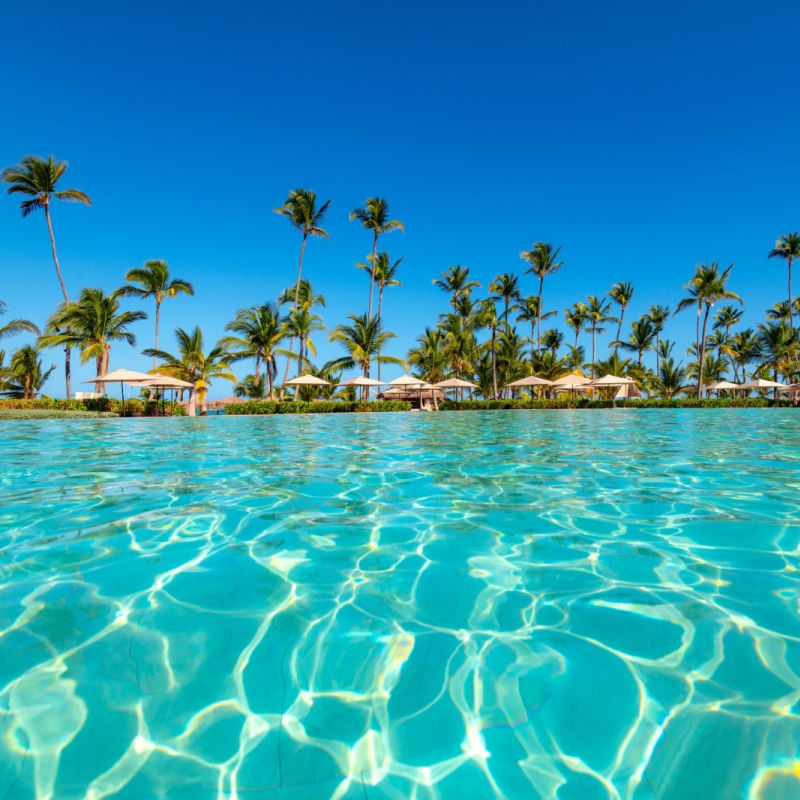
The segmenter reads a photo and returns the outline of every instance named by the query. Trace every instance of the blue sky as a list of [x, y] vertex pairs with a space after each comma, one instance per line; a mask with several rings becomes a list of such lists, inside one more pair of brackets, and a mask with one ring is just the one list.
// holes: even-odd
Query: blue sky
[[[797, 3], [705, 2], [426, 3], [380, 4], [211, 2], [42, 4], [6, 8], [6, 29], [26, 34], [6, 38], [2, 93], [7, 113], [0, 134], [0, 160], [4, 167], [31, 153], [70, 161], [63, 185], [84, 189], [94, 200], [91, 208], [60, 203], [52, 215], [65, 279], [72, 297], [85, 285], [116, 289], [127, 270], [154, 258], [167, 259], [172, 275], [193, 281], [197, 295], [164, 303], [161, 345], [172, 350], [174, 328], [201, 325], [210, 347], [239, 307], [272, 299], [294, 280], [300, 236], [273, 211], [295, 187], [311, 188], [331, 204], [325, 226], [332, 238], [308, 245], [304, 273], [329, 302], [323, 318], [330, 329], [367, 308], [368, 278], [353, 266], [370, 252], [371, 236], [347, 216], [369, 196], [382, 195], [407, 229], [380, 240], [394, 260], [403, 255], [402, 288], [387, 291], [384, 324], [398, 335], [392, 353], [401, 357], [446, 306], [447, 296], [431, 284], [451, 263], [467, 266], [484, 288], [499, 272], [525, 270], [518, 254], [540, 239], [562, 246], [563, 269], [545, 282], [544, 307], [560, 311], [589, 294], [604, 294], [616, 281], [632, 280], [637, 290], [626, 318], [632, 320], [655, 302], [674, 306], [699, 262], [735, 263], [729, 287], [745, 298], [746, 326], [763, 321], [765, 308], [786, 296], [786, 265], [765, 257], [778, 235], [798, 229], [797, 54], [790, 38], [800, 16]], [[21, 219], [16, 196], [0, 196], [0, 295], [11, 317], [27, 317], [42, 325], [60, 299], [42, 214]], [[137, 348], [115, 344], [110, 367], [148, 368], [139, 350], [152, 345], [152, 307], [150, 320], [136, 324]], [[694, 315], [689, 310], [669, 321], [665, 335], [679, 343], [680, 356], [694, 336]], [[317, 335], [318, 363], [343, 354], [323, 333]], [[63, 395], [60, 354], [51, 354], [59, 368], [44, 391]], [[523, 292], [536, 292], [534, 276], [522, 276]], [[230, 394], [229, 384], [219, 384], [211, 396]], [[89, 364], [76, 377], [87, 380], [94, 372]], [[25, 340], [4, 340], [7, 351]]]

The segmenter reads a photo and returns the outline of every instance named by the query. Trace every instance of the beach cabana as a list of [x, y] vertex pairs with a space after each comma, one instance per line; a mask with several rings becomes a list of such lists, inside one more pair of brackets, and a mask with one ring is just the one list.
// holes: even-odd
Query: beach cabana
[[616, 388], [617, 390], [612, 397], [612, 403], [619, 399], [641, 398], [641, 392], [632, 379], [625, 376], [618, 376], [607, 374], [600, 378], [590, 381], [587, 386], [593, 388]]
[[574, 372], [560, 377], [552, 382], [552, 389], [556, 392], [564, 392], [569, 391], [573, 398], [576, 391], [583, 392], [588, 392], [586, 386], [590, 383], [590, 379], [580, 373]]
[[444, 393], [442, 389], [433, 386], [420, 379], [407, 375], [402, 375], [389, 382], [390, 389], [383, 392], [384, 399], [404, 400], [417, 403], [419, 408], [422, 408], [422, 391], [430, 391], [434, 406], [438, 407], [438, 401], [444, 399]]

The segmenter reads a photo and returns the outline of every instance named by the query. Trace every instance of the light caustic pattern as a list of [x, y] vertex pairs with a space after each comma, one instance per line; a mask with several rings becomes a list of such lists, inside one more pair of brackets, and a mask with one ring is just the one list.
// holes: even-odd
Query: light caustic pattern
[[0, 428], [0, 800], [111, 798], [426, 800], [661, 798], [800, 798], [800, 572], [800, 414], [793, 410], [499, 412], [14, 423]]

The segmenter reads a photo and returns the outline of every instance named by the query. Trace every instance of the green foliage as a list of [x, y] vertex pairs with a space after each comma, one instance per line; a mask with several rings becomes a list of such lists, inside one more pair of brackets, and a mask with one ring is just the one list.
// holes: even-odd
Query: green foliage
[[[80, 400], [70, 399], [56, 399], [47, 397], [36, 399], [0, 399], [0, 412], [22, 411], [41, 412], [56, 412], [52, 416], [62, 416], [61, 412], [88, 412], [93, 416], [119, 416], [122, 410], [121, 401], [107, 397]], [[178, 404], [169, 402], [162, 404], [156, 401], [143, 401], [135, 398], [125, 401], [125, 416], [155, 416], [164, 413], [169, 416], [184, 416], [186, 411]]]
[[227, 406], [225, 411], [226, 415], [254, 415], [287, 414], [331, 413], [364, 412], [368, 413], [379, 412], [388, 412], [409, 411], [411, 407], [410, 402], [400, 401], [377, 401], [373, 402], [345, 401], [300, 402], [288, 401], [248, 401], [243, 403], [237, 403]]

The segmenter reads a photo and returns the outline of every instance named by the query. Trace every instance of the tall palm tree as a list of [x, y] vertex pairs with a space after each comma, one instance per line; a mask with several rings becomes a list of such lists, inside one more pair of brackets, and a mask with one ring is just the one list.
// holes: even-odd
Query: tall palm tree
[[[175, 278], [170, 280], [168, 266], [165, 260], [151, 260], [146, 262], [143, 267], [129, 270], [125, 276], [125, 280], [134, 285], [124, 286], [118, 290], [118, 296], [133, 296], [145, 299], [152, 297], [155, 301], [155, 334], [154, 349], [159, 350], [159, 339], [160, 309], [164, 299], [176, 297], [179, 293], [194, 296], [194, 286], [186, 280]], [[157, 368], [157, 362], [154, 357], [153, 370]]]
[[709, 265], [697, 265], [695, 274], [687, 287], [689, 291], [689, 296], [681, 300], [676, 307], [675, 313], [696, 303], [704, 310], [702, 325], [702, 332], [698, 339], [698, 373], [697, 398], [701, 397], [703, 382], [703, 371], [705, 357], [707, 324], [710, 312], [716, 302], [722, 299], [732, 299], [742, 302], [740, 297], [727, 289], [726, 284], [734, 264], [732, 264], [720, 274], [718, 262], [713, 262]]
[[207, 353], [204, 352], [204, 344], [202, 330], [196, 326], [193, 331], [188, 332], [181, 328], [176, 328], [175, 332], [178, 348], [177, 354], [173, 355], [167, 352], [145, 349], [142, 355], [151, 356], [155, 355], [164, 362], [160, 369], [162, 373], [193, 383], [194, 391], [190, 396], [189, 416], [193, 416], [195, 412], [194, 404], [195, 394], [201, 405], [201, 414], [207, 414], [206, 398], [212, 379], [222, 378], [236, 384], [238, 379], [230, 370], [227, 351], [218, 344]]
[[[16, 335], [25, 332], [33, 333], [39, 336], [40, 332], [35, 323], [22, 319], [14, 319], [0, 326], [0, 340], [6, 337]], [[0, 300], [0, 315], [6, 314], [6, 304]]]
[[[366, 264], [359, 262], [357, 266], [373, 274], [379, 290], [377, 316], [380, 331], [382, 327], [382, 305], [385, 289], [390, 286], [399, 286], [403, 284], [395, 278], [403, 257], [392, 262], [387, 251], [377, 253], [374, 271], [372, 264]], [[381, 380], [381, 363], [378, 359], [377, 366], [377, 379]]]
[[[141, 311], [119, 311], [119, 292], [106, 293], [101, 289], [83, 288], [77, 301], [61, 305], [49, 320], [46, 334], [38, 340], [39, 346], [50, 347], [62, 345], [78, 348], [82, 365], [94, 358], [97, 378], [108, 372], [111, 346], [114, 341], [124, 341], [133, 347], [136, 343], [136, 336], [126, 329], [134, 323], [147, 318], [147, 314]], [[105, 388], [104, 383], [95, 383], [95, 391], [100, 392]]]
[[607, 294], [620, 306], [620, 314], [618, 320], [618, 327], [616, 337], [617, 342], [620, 340], [623, 321], [625, 311], [631, 300], [634, 294], [634, 286], [629, 280], [628, 282], [619, 282], [614, 284]]
[[595, 378], [596, 366], [596, 336], [598, 332], [602, 334], [606, 331], [601, 326], [602, 323], [615, 320], [609, 314], [611, 307], [610, 302], [601, 297], [595, 296], [588, 296], [586, 306], [586, 319], [589, 324], [592, 335], [592, 377]]
[[255, 364], [252, 383], [257, 388], [262, 385], [260, 369], [263, 362], [267, 385], [267, 396], [272, 398], [274, 380], [277, 374], [277, 362], [276, 357], [279, 345], [287, 335], [286, 325], [276, 305], [271, 302], [238, 310], [234, 319], [226, 325], [225, 330], [237, 335], [226, 336], [219, 340], [219, 345], [229, 352], [229, 363], [250, 358], [255, 358]]
[[[329, 234], [321, 226], [331, 201], [327, 201], [317, 208], [316, 203], [316, 195], [315, 191], [300, 188], [291, 191], [281, 207], [274, 209], [274, 212], [286, 218], [302, 235], [302, 239], [298, 263], [297, 278], [295, 284], [293, 308], [296, 312], [299, 306], [303, 262], [306, 245], [309, 236], [314, 236], [329, 239]], [[287, 357], [286, 369], [283, 384], [288, 379], [291, 357]], [[293, 353], [294, 340], [290, 339], [289, 356]]]
[[535, 274], [539, 279], [539, 290], [538, 294], [539, 310], [539, 317], [537, 321], [537, 352], [540, 348], [541, 314], [543, 285], [544, 279], [547, 275], [555, 273], [564, 263], [557, 260], [561, 247], [554, 249], [551, 243], [535, 242], [531, 250], [521, 252], [519, 256], [531, 266], [525, 272]]
[[445, 272], [440, 273], [442, 278], [433, 279], [433, 284], [451, 295], [451, 304], [455, 313], [457, 313], [457, 308], [460, 298], [468, 296], [473, 288], [480, 288], [480, 284], [477, 282], [468, 278], [470, 269], [457, 264], [456, 266], [449, 266]]
[[662, 305], [651, 305], [647, 315], [653, 326], [655, 337], [656, 367], [656, 376], [660, 371], [659, 361], [660, 355], [660, 351], [659, 347], [660, 341], [660, 334], [663, 330], [664, 326], [670, 317], [670, 309]]
[[502, 301], [504, 309], [502, 316], [505, 323], [508, 323], [508, 317], [509, 311], [517, 309], [515, 301], [521, 301], [521, 294], [519, 288], [519, 280], [518, 276], [512, 273], [506, 272], [499, 275], [490, 283], [488, 288], [491, 295], [491, 299], [495, 301]]
[[380, 331], [377, 322], [377, 318], [363, 315], [349, 315], [350, 325], [339, 325], [330, 333], [330, 340], [342, 344], [348, 355], [330, 362], [332, 367], [345, 369], [360, 368], [364, 377], [369, 377], [371, 360], [378, 358], [384, 363], [403, 364], [402, 359], [384, 355], [377, 356], [385, 343], [391, 339], [395, 338], [395, 334], [387, 331]]
[[791, 330], [793, 327], [793, 317], [792, 313], [793, 301], [791, 285], [792, 273], [792, 264], [794, 259], [800, 257], [800, 233], [796, 232], [790, 232], [790, 233], [779, 237], [775, 244], [775, 247], [768, 253], [768, 258], [779, 257], [786, 261], [788, 270], [788, 307], [790, 311], [789, 321]]
[[356, 220], [360, 221], [363, 228], [373, 231], [373, 244], [371, 262], [372, 269], [371, 273], [368, 312], [368, 317], [372, 317], [373, 291], [374, 287], [378, 236], [383, 233], [389, 233], [396, 230], [405, 231], [403, 223], [397, 220], [389, 220], [389, 208], [388, 203], [385, 199], [378, 197], [366, 199], [364, 207], [352, 210], [349, 217], [351, 221]]
[[[50, 210], [52, 198], [91, 205], [91, 200], [85, 192], [77, 189], [56, 189], [58, 182], [68, 167], [68, 161], [56, 162], [51, 154], [46, 160], [38, 156], [29, 155], [23, 158], [18, 165], [7, 167], [0, 172], [0, 181], [9, 184], [7, 194], [21, 194], [31, 198], [20, 202], [20, 209], [24, 218], [35, 210], [44, 209], [51, 246], [53, 260], [65, 304], [69, 303], [69, 297], [61, 271], [56, 249]], [[67, 399], [71, 397], [71, 377], [70, 350], [68, 346], [65, 351], [65, 374]]]

